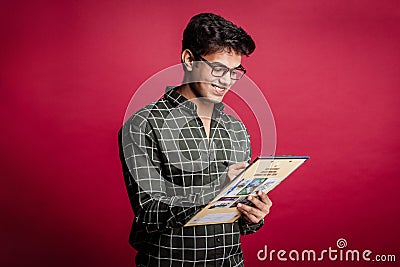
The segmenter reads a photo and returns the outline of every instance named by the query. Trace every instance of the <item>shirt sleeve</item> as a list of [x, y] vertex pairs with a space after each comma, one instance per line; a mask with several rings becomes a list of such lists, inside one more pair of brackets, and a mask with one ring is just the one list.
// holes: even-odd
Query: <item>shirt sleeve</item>
[[[263, 219], [258, 223], [252, 223], [246, 220], [244, 216], [242, 215], [238, 220], [240, 231], [241, 234], [244, 235], [254, 233], [260, 229], [264, 224], [264, 219]], [[247, 156], [247, 160], [249, 161], [251, 160], [252, 152], [251, 146], [250, 143], [250, 136], [246, 129], [246, 144], [248, 153]]]
[[186, 222], [206, 205], [216, 194], [219, 188], [219, 180], [204, 187], [196, 193], [183, 196], [173, 195], [167, 193], [166, 181], [162, 174], [162, 164], [159, 147], [154, 134], [145, 117], [136, 114], [123, 126], [119, 132], [119, 139], [120, 157], [123, 169], [125, 182], [130, 200], [135, 216], [135, 220], [137, 224], [148, 232], [162, 231], [168, 228], [175, 228], [182, 227]]
[[254, 233], [260, 229], [264, 224], [264, 219], [257, 223], [254, 223], [248, 222], [242, 215], [239, 219], [239, 223], [240, 233], [243, 235]]

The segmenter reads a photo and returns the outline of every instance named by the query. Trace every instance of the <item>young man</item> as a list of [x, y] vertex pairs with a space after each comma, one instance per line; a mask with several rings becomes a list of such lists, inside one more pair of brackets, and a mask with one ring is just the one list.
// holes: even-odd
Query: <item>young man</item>
[[243, 258], [240, 242], [240, 234], [244, 235], [255, 232], [262, 226], [272, 204], [269, 198], [264, 194], [259, 193], [260, 199], [250, 198], [253, 207], [241, 204], [237, 207], [242, 213], [242, 217], [234, 223], [183, 227], [185, 223], [199, 211], [232, 179], [244, 168], [251, 157], [250, 139], [245, 126], [238, 120], [224, 113], [222, 99], [231, 86], [245, 74], [246, 70], [241, 64], [241, 57], [250, 55], [255, 49], [254, 41], [243, 29], [217, 15], [207, 13], [197, 15], [192, 18], [183, 33], [181, 60], [185, 73], [183, 82], [180, 86], [168, 88], [163, 98], [145, 107], [134, 114], [124, 125], [119, 133], [120, 154], [128, 193], [135, 216], [130, 237], [130, 243], [138, 252], [136, 258], [136, 266], [243, 266]]

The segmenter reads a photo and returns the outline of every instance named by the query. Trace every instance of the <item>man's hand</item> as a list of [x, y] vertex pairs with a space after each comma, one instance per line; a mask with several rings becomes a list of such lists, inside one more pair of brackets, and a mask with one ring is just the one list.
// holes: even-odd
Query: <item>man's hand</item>
[[239, 162], [234, 164], [233, 164], [228, 167], [227, 173], [227, 177], [229, 180], [229, 182], [233, 180], [239, 173], [249, 165], [247, 162]]
[[223, 188], [229, 183], [244, 169], [249, 165], [247, 162], [239, 162], [228, 166], [226, 178], [224, 182], [221, 186], [221, 190]]
[[260, 200], [252, 196], [248, 196], [247, 199], [252, 202], [255, 206], [256, 207], [253, 207], [240, 203], [237, 206], [238, 210], [243, 214], [246, 220], [252, 223], [259, 223], [269, 212], [272, 205], [272, 202], [266, 194], [259, 190], [258, 195], [260, 198]]

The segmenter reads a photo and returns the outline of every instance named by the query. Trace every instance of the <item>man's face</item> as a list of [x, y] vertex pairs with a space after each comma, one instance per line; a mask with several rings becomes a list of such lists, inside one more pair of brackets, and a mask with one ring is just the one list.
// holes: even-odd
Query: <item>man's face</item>
[[[212, 67], [203, 61], [199, 61], [195, 63], [192, 73], [191, 71], [192, 80], [196, 82], [189, 84], [192, 90], [196, 97], [201, 97], [213, 102], [221, 102], [224, 96], [230, 88], [236, 81], [236, 80], [231, 79], [230, 72], [228, 72], [221, 77], [216, 77], [212, 75]], [[208, 54], [202, 57], [209, 62], [214, 66], [225, 66], [231, 69], [238, 67], [241, 63], [241, 55], [232, 50], [230, 51], [224, 50], [222, 51]]]

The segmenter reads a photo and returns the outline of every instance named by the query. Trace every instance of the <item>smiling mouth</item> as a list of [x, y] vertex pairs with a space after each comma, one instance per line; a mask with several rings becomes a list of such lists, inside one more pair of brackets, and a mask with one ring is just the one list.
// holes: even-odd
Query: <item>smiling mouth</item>
[[212, 84], [212, 86], [217, 94], [222, 95], [224, 94], [227, 89], [226, 87], [219, 86], [215, 84]]

